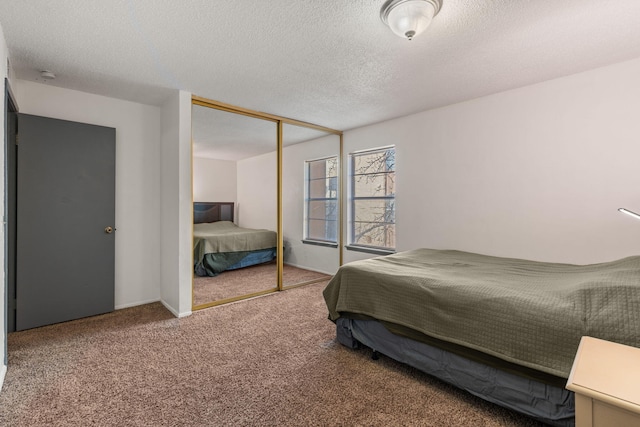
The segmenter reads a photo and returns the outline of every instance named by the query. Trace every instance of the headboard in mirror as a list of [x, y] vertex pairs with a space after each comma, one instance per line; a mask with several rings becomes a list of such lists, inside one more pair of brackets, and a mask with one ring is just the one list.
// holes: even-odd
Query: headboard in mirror
[[234, 221], [234, 202], [194, 202], [193, 210], [194, 214], [194, 224], [215, 222], [220, 221]]

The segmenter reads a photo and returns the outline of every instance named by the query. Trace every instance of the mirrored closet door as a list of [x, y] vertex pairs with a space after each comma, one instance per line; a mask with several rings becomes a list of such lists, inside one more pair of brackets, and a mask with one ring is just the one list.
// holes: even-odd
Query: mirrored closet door
[[193, 190], [193, 245], [194, 249], [193, 304], [195, 310], [261, 295], [330, 278], [341, 264], [341, 231], [340, 180], [341, 132], [312, 124], [250, 110], [193, 96], [192, 116]]
[[194, 103], [192, 107], [193, 199], [194, 218], [193, 233], [194, 259], [193, 308], [197, 309], [271, 292], [278, 290], [277, 271], [277, 133], [278, 125], [276, 121], [257, 118], [212, 108]]
[[283, 127], [282, 174], [283, 195], [282, 204], [284, 248], [283, 263], [283, 288], [289, 288], [328, 279], [339, 267], [340, 261], [340, 135], [316, 129], [286, 123]]

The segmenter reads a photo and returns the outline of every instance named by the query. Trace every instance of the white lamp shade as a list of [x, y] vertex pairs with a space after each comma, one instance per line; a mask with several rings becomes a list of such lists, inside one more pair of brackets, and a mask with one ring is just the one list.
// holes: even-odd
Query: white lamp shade
[[394, 33], [401, 37], [405, 37], [410, 40], [424, 31], [430, 24], [436, 12], [434, 5], [431, 2], [423, 0], [408, 0], [396, 4], [391, 7], [386, 18], [386, 22]]

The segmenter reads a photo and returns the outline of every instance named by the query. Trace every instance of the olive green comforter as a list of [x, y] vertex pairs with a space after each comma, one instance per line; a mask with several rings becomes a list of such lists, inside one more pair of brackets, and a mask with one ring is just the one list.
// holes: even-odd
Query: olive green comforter
[[193, 229], [194, 259], [196, 263], [201, 262], [205, 254], [209, 253], [251, 251], [273, 248], [277, 246], [277, 236], [276, 232], [264, 229], [252, 229], [242, 228], [229, 221], [218, 221], [220, 222], [194, 224]]
[[411, 328], [432, 337], [481, 351], [507, 361], [562, 377], [568, 377], [580, 338], [585, 335], [640, 347], [640, 256], [630, 257], [611, 262], [588, 265], [556, 264], [487, 256], [478, 254], [447, 250], [418, 249], [387, 256], [349, 263], [341, 267], [324, 291], [330, 319], [334, 321], [343, 313], [361, 314]]

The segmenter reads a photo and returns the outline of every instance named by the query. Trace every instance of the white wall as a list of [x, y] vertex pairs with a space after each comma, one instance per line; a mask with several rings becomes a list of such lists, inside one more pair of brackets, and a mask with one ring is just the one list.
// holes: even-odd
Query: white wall
[[[397, 180], [397, 231], [398, 251], [422, 247], [458, 249], [495, 255], [561, 262], [586, 263], [606, 261], [640, 253], [640, 222], [618, 212], [619, 206], [640, 212], [640, 191], [638, 187], [638, 161], [640, 155], [640, 59], [627, 62], [518, 89], [345, 132], [345, 153], [366, 148], [396, 144]], [[359, 253], [345, 251], [345, 262], [364, 257]]]
[[191, 116], [191, 94], [183, 91], [177, 91], [162, 105], [162, 133], [160, 153], [161, 174], [160, 178], [161, 192], [161, 251], [160, 255], [161, 273], [161, 295], [163, 304], [178, 317], [191, 314], [192, 304], [192, 277], [193, 265], [192, 242], [192, 189]]
[[283, 152], [283, 235], [285, 247], [284, 258], [284, 263], [333, 275], [339, 267], [339, 249], [335, 248], [303, 244], [304, 230], [305, 167], [305, 161], [339, 155], [340, 147], [338, 135], [331, 135], [319, 139], [284, 147]]
[[[5, 283], [5, 272], [7, 267], [5, 264], [5, 250], [6, 236], [4, 230], [4, 225], [0, 229], [1, 242], [0, 249], [0, 259], [4, 267], [0, 273], [0, 278], [4, 288], [2, 295], [0, 306], [0, 329], [2, 336], [0, 343], [0, 355], [1, 359], [0, 368], [0, 389], [1, 391], [7, 368], [7, 324], [6, 320], [7, 298], [7, 291]], [[2, 100], [0, 108], [0, 112], [3, 123], [2, 134], [4, 139], [7, 124], [5, 120], [4, 80], [7, 76], [7, 67], [6, 67], [8, 52], [1, 25], [0, 28], [0, 77], [2, 81]], [[4, 204], [6, 203], [5, 184], [6, 167], [5, 160], [5, 151], [4, 148], [0, 151], [0, 162], [3, 166], [3, 172], [0, 176], [0, 191], [2, 194], [3, 206], [2, 208], [4, 213]]]
[[220, 160], [205, 158], [193, 157], [193, 196], [194, 202], [236, 202], [237, 196], [237, 167], [235, 161]]
[[17, 80], [15, 92], [21, 113], [43, 116], [116, 128], [116, 199], [115, 288], [115, 307], [121, 308], [159, 300], [160, 265], [159, 261], [160, 231], [160, 155], [158, 150], [160, 139], [160, 108], [22, 80]]
[[239, 226], [247, 228], [277, 230], [277, 156], [275, 151], [266, 154], [238, 161], [237, 166], [237, 185], [238, 191], [237, 196], [236, 221]]
[[183, 316], [191, 313], [191, 215], [191, 94], [179, 91], [161, 108], [21, 80], [17, 80], [17, 84], [14, 88], [21, 113], [31, 114], [106, 126], [116, 128], [116, 218], [115, 299], [116, 309], [161, 300], [176, 315]]

